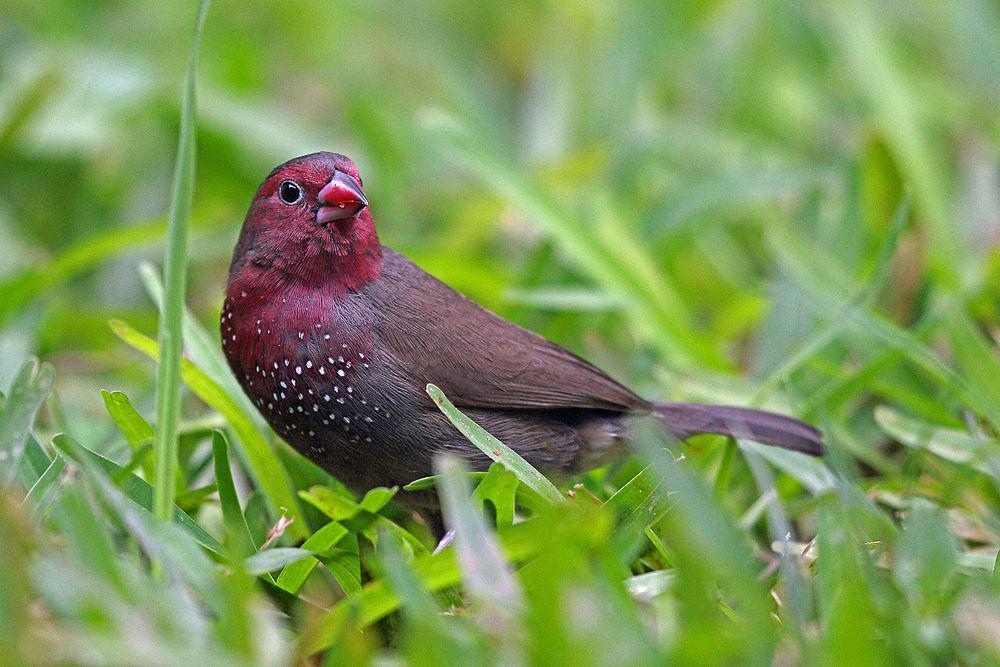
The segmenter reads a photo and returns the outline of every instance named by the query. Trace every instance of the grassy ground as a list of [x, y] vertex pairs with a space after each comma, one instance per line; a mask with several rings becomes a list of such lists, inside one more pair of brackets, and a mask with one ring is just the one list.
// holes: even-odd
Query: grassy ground
[[[1000, 661], [1000, 355], [1000, 86], [1000, 14], [989, 0], [533, 3], [214, 2], [209, 12], [199, 58], [197, 113], [183, 82], [196, 6], [156, 2], [7, 2], [0, 29], [0, 379], [0, 654], [12, 663], [288, 664], [293, 661], [451, 663], [979, 663]], [[243, 398], [226, 368], [214, 334], [230, 250], [252, 191], [272, 165], [320, 148], [348, 153], [360, 164], [382, 239], [476, 300], [582, 354], [650, 397], [766, 406], [799, 415], [824, 429], [830, 453], [823, 462], [745, 442], [703, 437], [681, 446], [644, 433], [633, 457], [565, 482], [559, 494], [514, 464], [470, 479], [455, 461], [442, 460], [436, 483], [459, 541], [437, 554], [427, 527], [391, 501], [408, 489], [376, 489], [360, 499], [282, 444]]]

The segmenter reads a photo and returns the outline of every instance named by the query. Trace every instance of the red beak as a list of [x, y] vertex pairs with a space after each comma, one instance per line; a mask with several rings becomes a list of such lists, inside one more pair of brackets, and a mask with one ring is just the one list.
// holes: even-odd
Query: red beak
[[342, 171], [337, 170], [331, 180], [321, 189], [318, 195], [320, 206], [316, 214], [316, 222], [322, 225], [331, 221], [352, 217], [368, 206], [368, 201], [356, 180]]

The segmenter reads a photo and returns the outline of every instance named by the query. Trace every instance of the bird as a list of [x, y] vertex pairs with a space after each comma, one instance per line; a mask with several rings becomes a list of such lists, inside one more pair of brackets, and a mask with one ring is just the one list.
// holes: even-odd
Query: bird
[[705, 433], [745, 438], [816, 456], [825, 452], [819, 430], [791, 417], [749, 408], [646, 400], [586, 360], [539, 335], [502, 318], [464, 296], [380, 242], [358, 168], [350, 158], [333, 152], [318, 152], [291, 159], [272, 170], [255, 193], [235, 247], [221, 313], [220, 333], [227, 362], [249, 399], [281, 438], [354, 491], [396, 486], [433, 474], [435, 454], [451, 452], [464, 458], [471, 468], [484, 471], [492, 461], [455, 429], [425, 391], [428, 383], [436, 384], [459, 409], [541, 471], [553, 475], [570, 474], [606, 463], [624, 449], [639, 421], [657, 420], [667, 436], [681, 440]]

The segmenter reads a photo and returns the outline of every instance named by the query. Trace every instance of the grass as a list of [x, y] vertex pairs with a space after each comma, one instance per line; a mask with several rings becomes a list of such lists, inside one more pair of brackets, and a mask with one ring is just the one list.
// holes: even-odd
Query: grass
[[164, 258], [164, 296], [160, 304], [159, 347], [160, 356], [157, 379], [157, 425], [154, 441], [156, 481], [154, 487], [154, 515], [161, 520], [170, 520], [176, 481], [174, 464], [178, 453], [177, 429], [180, 413], [181, 360], [183, 344], [183, 324], [186, 283], [188, 228], [194, 188], [195, 172], [196, 75], [199, 43], [209, 5], [209, 0], [202, 0], [199, 6], [181, 110], [180, 127], [169, 212]]
[[[1000, 287], [997, 110], [1000, 18], [988, 1], [934, 2], [681, 3], [347, 3], [333, 16], [321, 0], [247, 7], [217, 0], [205, 25], [207, 1], [186, 11], [142, 0], [123, 6], [13, 3], [7, 40], [0, 40], [0, 245], [8, 251], [0, 273], [0, 652], [10, 663], [296, 664], [440, 663], [623, 664], [988, 664], [1000, 661]], [[430, 477], [358, 496], [283, 444], [253, 408], [227, 369], [215, 332], [228, 260], [249, 195], [274, 163], [319, 148], [344, 151], [359, 161], [383, 240], [480, 302], [587, 357], [649, 397], [762, 406], [800, 415], [823, 429], [829, 453], [823, 461], [749, 442], [702, 436], [682, 446], [641, 425], [628, 457], [569, 479], [547, 479], [455, 408], [433, 384], [427, 391], [456, 428], [497, 462], [475, 474], [444, 457]], [[442, 550], [422, 519], [397, 501], [434, 487], [456, 541]]]

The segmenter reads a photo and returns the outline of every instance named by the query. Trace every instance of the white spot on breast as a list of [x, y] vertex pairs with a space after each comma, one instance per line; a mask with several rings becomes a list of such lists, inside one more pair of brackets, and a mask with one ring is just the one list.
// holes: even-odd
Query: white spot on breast
[[318, 370], [321, 375], [325, 375], [325, 367], [321, 366]]
[[280, 381], [279, 383], [282, 388], [287, 388], [287, 384], [283, 381]]
[[331, 399], [331, 398], [329, 394], [324, 394], [323, 399], [326, 401], [330, 401]]
[[337, 370], [337, 375], [344, 378], [345, 374], [344, 370], [340, 369]]
[[311, 360], [307, 360], [305, 366], [306, 364], [306, 368], [312, 368], [313, 364], [312, 364]]
[[302, 370], [301, 366], [296, 366], [295, 369], [296, 374], [301, 375], [302, 371]]
[[304, 332], [299, 332], [298, 335], [299, 339], [302, 340], [304, 339]]

